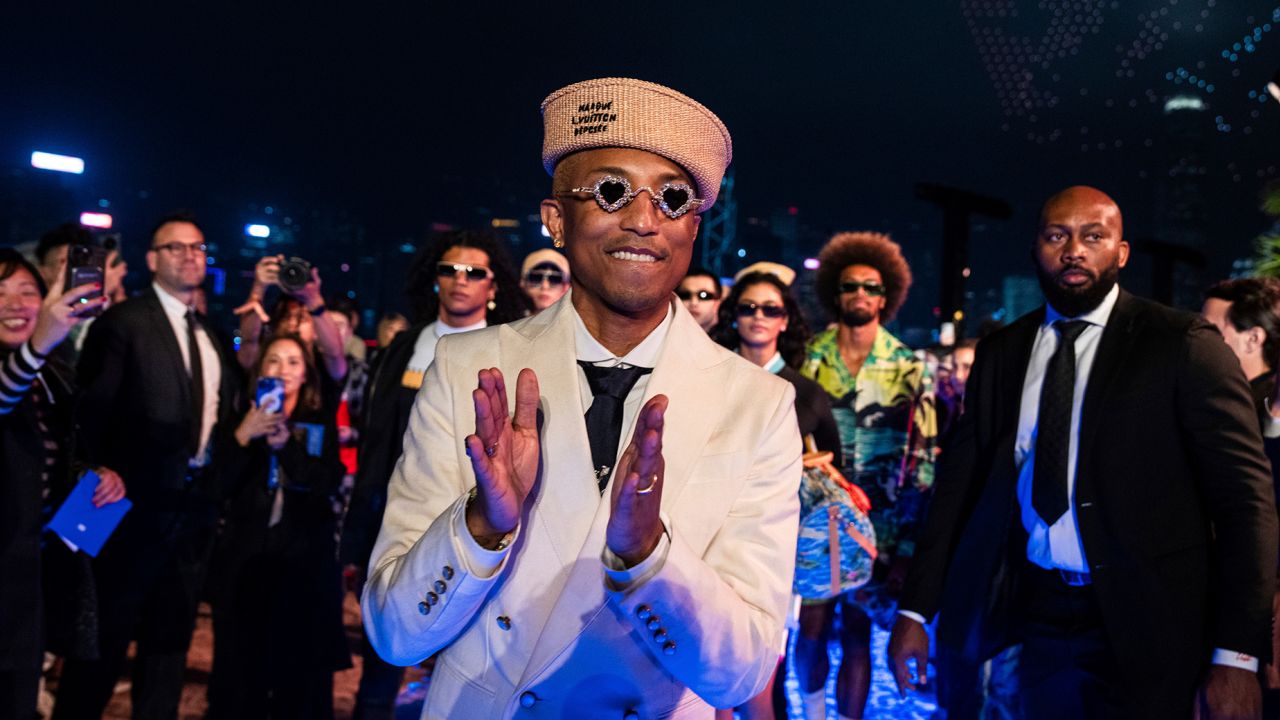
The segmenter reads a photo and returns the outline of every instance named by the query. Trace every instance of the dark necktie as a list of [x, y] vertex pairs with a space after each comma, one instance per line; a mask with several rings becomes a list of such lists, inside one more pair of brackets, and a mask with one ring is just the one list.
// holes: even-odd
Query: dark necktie
[[191, 413], [191, 424], [189, 440], [190, 448], [190, 456], [194, 458], [199, 451], [204, 407], [204, 386], [202, 360], [197, 339], [196, 328], [199, 322], [196, 312], [192, 309], [188, 309], [186, 316], [188, 342], [187, 346], [190, 381]]
[[1033, 507], [1044, 522], [1051, 527], [1069, 508], [1068, 465], [1076, 371], [1075, 341], [1088, 325], [1086, 321], [1058, 321], [1053, 324], [1060, 336], [1058, 345], [1048, 364], [1041, 391], [1036, 435], [1032, 500]]
[[586, 426], [599, 490], [603, 492], [611, 475], [616, 457], [622, 425], [625, 399], [640, 377], [650, 372], [652, 368], [630, 367], [607, 367], [597, 366], [585, 361], [578, 361], [584, 371], [593, 396], [592, 404], [585, 414]]

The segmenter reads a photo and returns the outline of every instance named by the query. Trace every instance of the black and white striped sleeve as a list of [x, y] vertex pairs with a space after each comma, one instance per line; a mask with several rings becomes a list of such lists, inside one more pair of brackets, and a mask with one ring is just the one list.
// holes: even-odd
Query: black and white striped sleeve
[[8, 414], [18, 405], [26, 394], [40, 369], [45, 361], [45, 357], [34, 350], [28, 341], [0, 361], [0, 415]]

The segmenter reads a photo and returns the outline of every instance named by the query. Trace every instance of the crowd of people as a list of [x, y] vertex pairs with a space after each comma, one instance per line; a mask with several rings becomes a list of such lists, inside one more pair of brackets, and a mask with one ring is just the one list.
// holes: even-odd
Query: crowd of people
[[[891, 632], [888, 659], [904, 695], [935, 673], [948, 718], [1255, 717], [1277, 712], [1276, 574], [1280, 574], [1273, 461], [1280, 460], [1280, 280], [1228, 279], [1208, 288], [1200, 318], [1129, 295], [1117, 282], [1129, 255], [1119, 206], [1099, 190], [1074, 186], [1047, 200], [1029, 244], [1047, 305], [1006, 327], [943, 347], [910, 349], [887, 329], [913, 285], [901, 247], [882, 232], [836, 233], [819, 253], [814, 288], [825, 317], [804, 317], [792, 267], [760, 261], [730, 279], [688, 264], [702, 211], [711, 206], [733, 152], [727, 130], [708, 109], [666, 87], [615, 78], [568, 86], [544, 101], [544, 162], [553, 186], [540, 211], [555, 246], [530, 252], [518, 267], [503, 242], [484, 231], [448, 231], [428, 238], [413, 257], [405, 290], [411, 317], [385, 315], [366, 344], [350, 301], [324, 297], [320, 268], [285, 282], [281, 256], [262, 257], [238, 317], [238, 344], [205, 315], [206, 240], [194, 216], [162, 217], [149, 237], [146, 287], [129, 297], [118, 251], [107, 254], [101, 279], [68, 287], [68, 249], [96, 243], [85, 229], [67, 224], [42, 236], [32, 257], [0, 248], [0, 718], [35, 718], [42, 677], [57, 676], [53, 719], [101, 718], [136, 643], [130, 678], [134, 718], [176, 718], [198, 604], [211, 604], [215, 645], [207, 717], [332, 718], [334, 673], [353, 663], [342, 623], [345, 592], [361, 597], [365, 628], [355, 718], [392, 718], [406, 665], [434, 660], [424, 717], [504, 717], [536, 712], [580, 716], [787, 718], [783, 681], [789, 661], [799, 681], [803, 717], [826, 718], [829, 642], [841, 645], [834, 700], [839, 718], [863, 718], [871, 682], [873, 626]], [[98, 508], [128, 499], [133, 506], [95, 558], [45, 529], [73, 488], [88, 476]], [[575, 132], [588, 109], [617, 132]]]

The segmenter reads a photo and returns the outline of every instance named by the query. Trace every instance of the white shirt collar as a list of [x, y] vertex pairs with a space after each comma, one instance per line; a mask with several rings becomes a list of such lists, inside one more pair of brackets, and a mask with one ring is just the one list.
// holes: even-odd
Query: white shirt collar
[[668, 302], [667, 312], [662, 322], [640, 343], [624, 356], [620, 358], [614, 355], [597, 340], [588, 330], [570, 301], [567, 310], [572, 313], [575, 327], [575, 343], [577, 359], [595, 364], [606, 363], [613, 365], [623, 364], [635, 367], [654, 368], [666, 337], [672, 324], [674, 315], [672, 307]]
[[1081, 320], [1100, 327], [1105, 327], [1117, 301], [1120, 289], [1117, 283], [1111, 289], [1100, 304], [1091, 311], [1077, 318], [1066, 318], [1050, 305], [1046, 303], [1046, 315], [1043, 327], [1051, 326], [1056, 320], [1065, 319]]
[[156, 293], [167, 316], [184, 319], [188, 311], [189, 307], [157, 283], [153, 281], [152, 286]]
[[441, 319], [436, 321], [431, 324], [434, 334], [437, 339], [446, 335], [482, 329], [487, 327], [487, 319], [482, 319], [475, 324], [459, 327], [451, 326], [445, 323]]

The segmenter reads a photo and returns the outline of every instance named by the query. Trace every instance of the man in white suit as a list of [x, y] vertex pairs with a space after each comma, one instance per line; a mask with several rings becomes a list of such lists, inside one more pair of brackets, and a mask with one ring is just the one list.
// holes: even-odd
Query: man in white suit
[[[731, 140], [722, 123], [707, 108], [668, 88], [635, 80], [604, 79], [570, 85], [544, 100], [544, 165], [553, 175], [553, 197], [542, 202], [542, 220], [573, 267], [572, 291], [549, 309], [523, 321], [442, 339], [413, 411], [363, 598], [366, 627], [376, 649], [391, 662], [410, 665], [439, 651], [423, 718], [588, 717], [629, 718], [710, 718], [714, 707], [733, 707], [760, 691], [774, 671], [792, 582], [801, 448], [790, 386], [711, 342], [672, 293], [688, 267], [701, 212], [712, 204], [731, 156]], [[512, 394], [506, 379], [519, 374]]]

